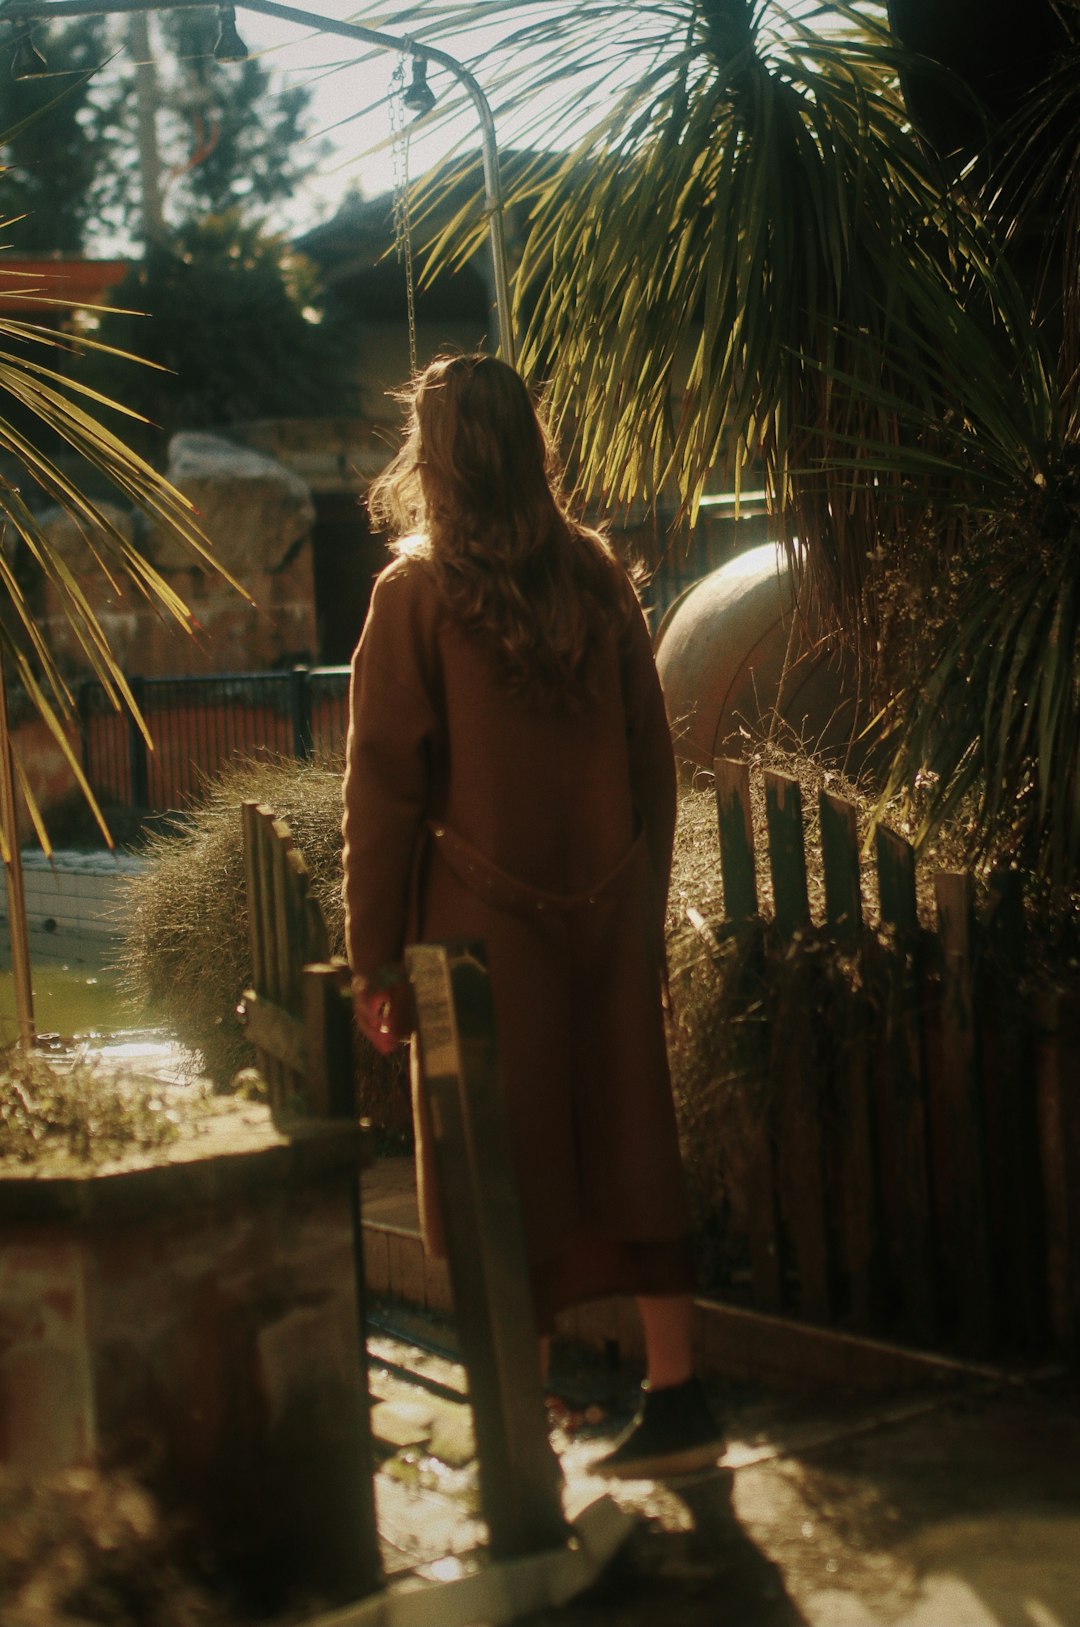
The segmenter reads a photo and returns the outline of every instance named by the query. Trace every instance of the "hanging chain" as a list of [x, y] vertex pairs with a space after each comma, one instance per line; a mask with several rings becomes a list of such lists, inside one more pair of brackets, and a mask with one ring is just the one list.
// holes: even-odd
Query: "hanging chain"
[[406, 290], [410, 372], [413, 376], [418, 371], [414, 276], [409, 199], [409, 127], [406, 120], [403, 100], [405, 80], [405, 61], [408, 54], [407, 47], [401, 54], [390, 80], [389, 99], [392, 140], [393, 190], [393, 221], [395, 246], [399, 264], [404, 263]]

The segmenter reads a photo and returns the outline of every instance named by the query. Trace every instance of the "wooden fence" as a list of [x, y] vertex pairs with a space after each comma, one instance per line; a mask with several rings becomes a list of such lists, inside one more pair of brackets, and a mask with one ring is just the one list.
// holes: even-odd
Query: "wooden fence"
[[766, 770], [764, 788], [773, 913], [763, 922], [754, 854], [749, 773], [747, 763], [720, 759], [715, 764], [724, 922], [695, 924], [721, 955], [726, 945], [793, 964], [843, 957], [852, 998], [838, 999], [810, 974], [796, 999], [773, 1005], [764, 1084], [743, 1123], [737, 1199], [756, 1307], [978, 1355], [1077, 1348], [1080, 1337], [1080, 1027], [1077, 993], [1047, 983], [1025, 964], [1024, 900], [1017, 872], [993, 873], [977, 910], [973, 876], [949, 871], [933, 875], [936, 924], [919, 925], [914, 849], [887, 828], [875, 832], [876, 920], [867, 907], [856, 808], [823, 791], [819, 809], [824, 892], [823, 921], [811, 920], [801, 793], [796, 779]]

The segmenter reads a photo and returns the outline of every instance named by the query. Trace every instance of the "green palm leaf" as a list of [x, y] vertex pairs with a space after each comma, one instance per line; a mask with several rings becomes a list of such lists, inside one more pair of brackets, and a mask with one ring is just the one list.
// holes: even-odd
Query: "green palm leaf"
[[[34, 358], [33, 348], [46, 347], [59, 352], [112, 349], [100, 341], [56, 333], [38, 323], [1, 316], [0, 329], [0, 447], [16, 461], [28, 483], [64, 511], [79, 528], [105, 581], [114, 586], [124, 579], [178, 624], [190, 630], [193, 618], [181, 597], [87, 494], [66, 460], [63, 466], [1, 410], [5, 398], [68, 447], [76, 465], [104, 476], [116, 493], [187, 548], [193, 562], [222, 576], [241, 593], [245, 591], [218, 563], [190, 502], [137, 454], [98, 416], [99, 410], [137, 417], [120, 403], [65, 377], [59, 369]], [[115, 705], [125, 707], [150, 739], [126, 678], [113, 655], [105, 633], [81, 583], [46, 535], [25, 492], [0, 480], [0, 519], [19, 535], [29, 561], [52, 587], [90, 670]], [[24, 593], [0, 549], [0, 590], [11, 612], [2, 634], [22, 689], [53, 735], [107, 840], [106, 826], [68, 739], [74, 716], [73, 698], [33, 616]], [[20, 782], [36, 832], [48, 851], [46, 828], [20, 767]], [[2, 832], [0, 845], [9, 851], [10, 833]], [[49, 304], [71, 310], [70, 301], [50, 300]]]
[[[1012, 854], [1044, 869], [1061, 896], [1076, 885], [1080, 837], [1080, 452], [1080, 46], [1006, 139], [1025, 184], [996, 187], [1061, 222], [1049, 239], [1066, 266], [1065, 337], [1060, 372], [1004, 252], [1027, 218], [1019, 206], [1003, 231], [996, 211], [942, 173], [915, 136], [900, 91], [901, 70], [914, 66], [872, 4], [802, 5], [775, 0], [646, 0], [630, 8], [600, 0], [383, 3], [377, 21], [434, 40], [501, 18], [509, 31], [475, 66], [502, 122], [517, 118], [513, 142], [535, 150], [506, 167], [510, 207], [522, 239], [514, 286], [523, 371], [543, 380], [587, 491], [609, 505], [672, 495], [690, 520], [703, 491], [761, 483], [811, 602], [836, 616], [874, 678], [894, 751], [884, 794], [908, 797], [924, 835], [945, 817], [969, 821], [973, 854]], [[429, 246], [428, 275], [479, 247], [485, 226], [479, 202], [462, 206]], [[442, 175], [419, 187], [419, 209], [434, 221]]]

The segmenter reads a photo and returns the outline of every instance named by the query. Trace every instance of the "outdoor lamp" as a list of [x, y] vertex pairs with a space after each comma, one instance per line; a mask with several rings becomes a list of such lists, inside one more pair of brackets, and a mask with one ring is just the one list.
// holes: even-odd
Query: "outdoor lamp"
[[425, 59], [413, 56], [411, 82], [402, 94], [402, 102], [405, 108], [419, 116], [428, 113], [434, 107], [436, 99], [427, 82], [427, 64]]
[[219, 32], [213, 53], [214, 59], [219, 62], [237, 62], [246, 60], [249, 54], [248, 49], [238, 34], [235, 22], [235, 8], [231, 5], [223, 5], [218, 10]]
[[20, 37], [17, 43], [12, 63], [12, 76], [17, 81], [28, 80], [48, 73], [48, 66], [44, 57], [34, 44], [32, 34], [28, 31]]

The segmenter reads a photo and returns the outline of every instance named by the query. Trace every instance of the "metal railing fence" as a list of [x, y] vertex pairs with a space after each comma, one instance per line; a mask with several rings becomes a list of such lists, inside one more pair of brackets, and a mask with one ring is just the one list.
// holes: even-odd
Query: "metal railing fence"
[[[180, 807], [198, 795], [204, 782], [238, 758], [266, 756], [331, 759], [343, 756], [347, 717], [348, 665], [189, 676], [130, 678], [131, 687], [155, 743], [152, 751], [128, 714], [115, 711], [97, 680], [84, 680], [78, 694], [82, 765], [96, 797], [106, 803], [154, 812]], [[666, 524], [657, 514], [646, 525], [625, 527], [621, 534], [629, 552], [644, 561], [651, 575], [647, 593], [654, 630], [678, 595], [710, 570], [767, 538], [771, 531], [762, 493], [748, 492], [737, 501], [730, 495], [705, 498], [691, 542], [681, 550], [664, 543]]]
[[197, 795], [206, 779], [222, 771], [232, 760], [263, 755], [330, 758], [343, 753], [347, 718], [348, 666], [171, 677], [133, 677], [129, 683], [155, 744], [152, 751], [129, 715], [115, 711], [98, 681], [85, 680], [78, 693], [82, 766], [96, 797], [107, 803], [154, 811], [180, 807]]

